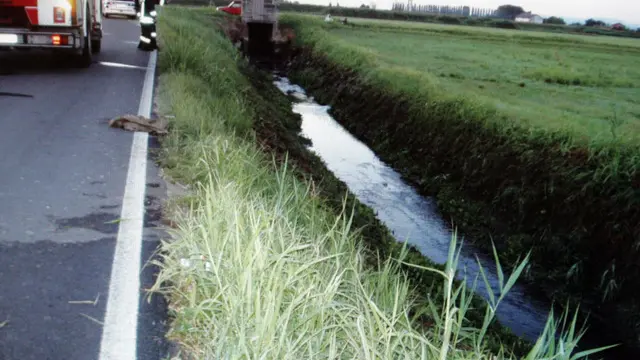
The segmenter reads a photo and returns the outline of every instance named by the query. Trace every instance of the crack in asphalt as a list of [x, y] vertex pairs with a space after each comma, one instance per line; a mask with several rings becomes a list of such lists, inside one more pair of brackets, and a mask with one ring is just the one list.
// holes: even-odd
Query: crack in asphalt
[[34, 98], [34, 96], [30, 94], [26, 94], [10, 92], [0, 92], [0, 96], [16, 97], [33, 98]]

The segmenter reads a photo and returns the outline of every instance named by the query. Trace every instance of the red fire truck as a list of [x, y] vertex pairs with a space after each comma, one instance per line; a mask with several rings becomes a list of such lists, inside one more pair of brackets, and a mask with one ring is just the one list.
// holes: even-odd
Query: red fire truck
[[242, 2], [239, 0], [232, 0], [227, 6], [221, 7], [217, 7], [216, 10], [225, 12], [232, 15], [241, 15], [242, 11]]
[[18, 51], [28, 49], [43, 49], [71, 53], [74, 57], [76, 65], [87, 68], [92, 62], [92, 54], [99, 52], [101, 47], [102, 27], [101, 0], [0, 0], [0, 50]]

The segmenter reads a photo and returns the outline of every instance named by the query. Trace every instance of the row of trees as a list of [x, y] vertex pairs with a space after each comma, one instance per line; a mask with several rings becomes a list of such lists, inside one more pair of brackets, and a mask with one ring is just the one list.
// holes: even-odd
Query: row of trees
[[[362, 4], [358, 7], [361, 9], [370, 9], [375, 10], [377, 6], [375, 1], [372, 1], [368, 4], [370, 5]], [[328, 6], [330, 8], [334, 7], [333, 6], [331, 2], [330, 2]], [[336, 7], [340, 7], [339, 3], [336, 3]]]
[[443, 15], [452, 15], [478, 17], [494, 17], [512, 20], [518, 15], [525, 12], [525, 11], [522, 7], [513, 5], [502, 5], [496, 9], [478, 8], [474, 8], [467, 6], [451, 6], [429, 5], [422, 5], [412, 4], [412, 2], [405, 3], [395, 2], [392, 6], [392, 11], [412, 12], [416, 12]]
[[520, 7], [521, 6], [509, 5], [502, 5], [497, 8], [496, 13], [497, 17], [506, 19], [513, 20], [519, 15], [525, 12], [524, 8]]
[[[627, 28], [624, 24], [619, 24], [609, 25], [602, 21], [593, 19], [587, 19], [584, 24], [579, 22], [570, 24], [571, 26], [575, 26], [598, 27], [611, 27], [616, 30], [625, 31], [634, 30]], [[544, 24], [549, 24], [566, 25], [565, 20], [559, 17], [553, 16], [543, 20]], [[640, 27], [635, 31], [640, 32]]]
[[[624, 25], [619, 23], [612, 25], [610, 25], [600, 20], [596, 20], [592, 18], [587, 20], [586, 19], [584, 26], [591, 27], [611, 27], [615, 29], [615, 30], [626, 31], [632, 31], [634, 30], [628, 28]], [[639, 28], [635, 31], [640, 32], [640, 28]], [[583, 25], [579, 23], [575, 24], [573, 25]]]
[[420, 5], [409, 3], [394, 2], [392, 6], [392, 11], [407, 12], [413, 12], [442, 15], [450, 15], [478, 17], [493, 16], [495, 15], [495, 10], [486, 8], [475, 8], [467, 6], [451, 6], [429, 5]]

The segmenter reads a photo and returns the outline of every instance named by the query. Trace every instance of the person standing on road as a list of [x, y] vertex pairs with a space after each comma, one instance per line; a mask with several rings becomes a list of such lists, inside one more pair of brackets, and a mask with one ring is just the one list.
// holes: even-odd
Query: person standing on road
[[156, 28], [155, 24], [156, 20], [156, 13], [155, 9], [156, 5], [163, 5], [164, 1], [156, 0], [135, 0], [135, 6], [136, 10], [139, 14], [141, 33], [138, 48], [142, 50], [151, 51], [155, 50], [157, 48], [156, 37]]

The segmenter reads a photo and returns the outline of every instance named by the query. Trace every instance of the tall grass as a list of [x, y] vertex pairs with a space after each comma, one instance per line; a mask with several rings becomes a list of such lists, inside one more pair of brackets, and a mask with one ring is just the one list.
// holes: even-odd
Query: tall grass
[[[381, 359], [480, 359], [513, 358], [506, 348], [493, 355], [487, 349], [485, 336], [501, 298], [495, 299], [488, 305], [482, 328], [473, 328], [467, 319], [473, 291], [454, 279], [459, 249], [452, 238], [447, 265], [444, 270], [424, 268], [441, 276], [442, 297], [428, 303], [433, 324], [428, 327], [417, 327], [410, 310], [416, 296], [400, 266], [405, 260], [406, 251], [397, 259], [380, 259], [378, 266], [369, 266], [363, 249], [357, 240], [360, 235], [351, 225], [350, 209], [346, 208], [339, 214], [332, 213], [312, 190], [310, 184], [297, 179], [287, 165], [274, 166], [257, 146], [250, 125], [257, 115], [254, 90], [238, 68], [243, 65], [231, 46], [216, 29], [216, 23], [208, 11], [190, 10], [167, 6], [159, 12], [158, 34], [162, 51], [160, 55], [160, 113], [173, 115], [170, 135], [163, 143], [163, 162], [171, 176], [192, 186], [193, 192], [183, 211], [172, 213], [178, 225], [171, 232], [171, 239], [162, 242], [163, 254], [162, 270], [152, 291], [165, 294], [170, 302], [172, 321], [169, 337], [177, 341], [188, 355], [198, 359]], [[565, 334], [558, 338], [559, 325], [551, 315], [547, 329], [525, 358], [577, 359], [587, 354], [573, 354], [581, 333], [575, 331], [576, 320], [569, 321]], [[502, 274], [504, 294], [513, 284], [527, 262], [508, 278]]]

